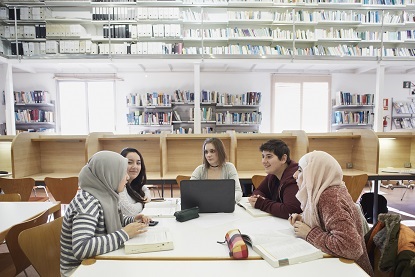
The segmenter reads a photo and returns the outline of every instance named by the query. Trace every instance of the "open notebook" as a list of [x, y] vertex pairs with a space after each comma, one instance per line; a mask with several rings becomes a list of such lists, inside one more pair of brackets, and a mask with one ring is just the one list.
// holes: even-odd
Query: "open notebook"
[[147, 216], [154, 218], [159, 217], [163, 218], [164, 217], [174, 217], [174, 213], [178, 210], [180, 210], [180, 200], [176, 198], [172, 198], [174, 199], [167, 199], [164, 201], [159, 202], [154, 202], [146, 203], [144, 208], [141, 213]]
[[260, 217], [267, 216], [271, 216], [271, 214], [260, 210], [253, 207], [251, 205], [246, 197], [244, 197], [237, 205], [244, 209], [247, 212], [254, 217]]

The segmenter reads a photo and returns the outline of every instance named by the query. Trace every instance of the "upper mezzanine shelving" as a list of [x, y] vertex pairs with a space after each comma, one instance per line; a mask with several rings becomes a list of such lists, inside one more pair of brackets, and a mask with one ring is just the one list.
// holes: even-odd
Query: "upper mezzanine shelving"
[[[50, 11], [43, 21], [34, 23], [28, 19], [3, 19], [0, 34], [6, 45], [3, 51], [8, 58], [108, 58], [128, 58], [132, 55], [139, 57], [170, 58], [273, 58], [310, 59], [361, 59], [378, 61], [384, 59], [413, 60], [415, 55], [415, 5], [413, 0], [407, 1], [303, 1], [292, 3], [288, 0], [262, 1], [184, 1], [41, 1], [26, 2], [18, 1], [2, 1], [5, 10], [33, 7]], [[45, 39], [28, 41], [25, 35], [10, 31], [17, 26], [30, 26], [43, 23], [47, 26]], [[17, 44], [17, 52], [21, 43], [21, 50], [33, 48], [33, 51], [18, 51], [19, 55], [11, 55], [11, 46], [7, 46], [8, 42]], [[9, 36], [5, 33], [9, 29]]]

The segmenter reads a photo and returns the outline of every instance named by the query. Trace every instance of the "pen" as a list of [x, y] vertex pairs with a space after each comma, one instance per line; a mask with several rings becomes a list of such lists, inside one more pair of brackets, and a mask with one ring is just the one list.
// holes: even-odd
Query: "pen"
[[239, 203], [236, 204], [241, 207], [245, 210], [247, 209], [242, 205]]

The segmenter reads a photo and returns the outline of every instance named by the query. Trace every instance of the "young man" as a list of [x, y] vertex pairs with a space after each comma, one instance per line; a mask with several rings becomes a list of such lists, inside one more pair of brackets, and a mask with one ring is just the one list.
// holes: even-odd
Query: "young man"
[[253, 207], [272, 214], [273, 216], [288, 219], [291, 213], [301, 213], [300, 203], [295, 195], [298, 191], [298, 187], [293, 175], [298, 170], [298, 164], [290, 159], [290, 151], [286, 143], [281, 140], [274, 139], [276, 140], [270, 140], [260, 146], [259, 150], [262, 152], [262, 163], [267, 174], [266, 178], [261, 183], [258, 188], [254, 190], [252, 195], [248, 200]]

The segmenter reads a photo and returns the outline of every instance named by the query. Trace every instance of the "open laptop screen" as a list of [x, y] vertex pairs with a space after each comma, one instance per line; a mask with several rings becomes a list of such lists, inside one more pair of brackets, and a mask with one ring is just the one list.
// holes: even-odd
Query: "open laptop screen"
[[182, 210], [198, 206], [200, 213], [214, 213], [221, 212], [230, 213], [234, 211], [235, 207], [235, 180], [231, 179], [209, 179], [207, 180], [183, 180], [180, 185], [181, 199], [181, 208]]

